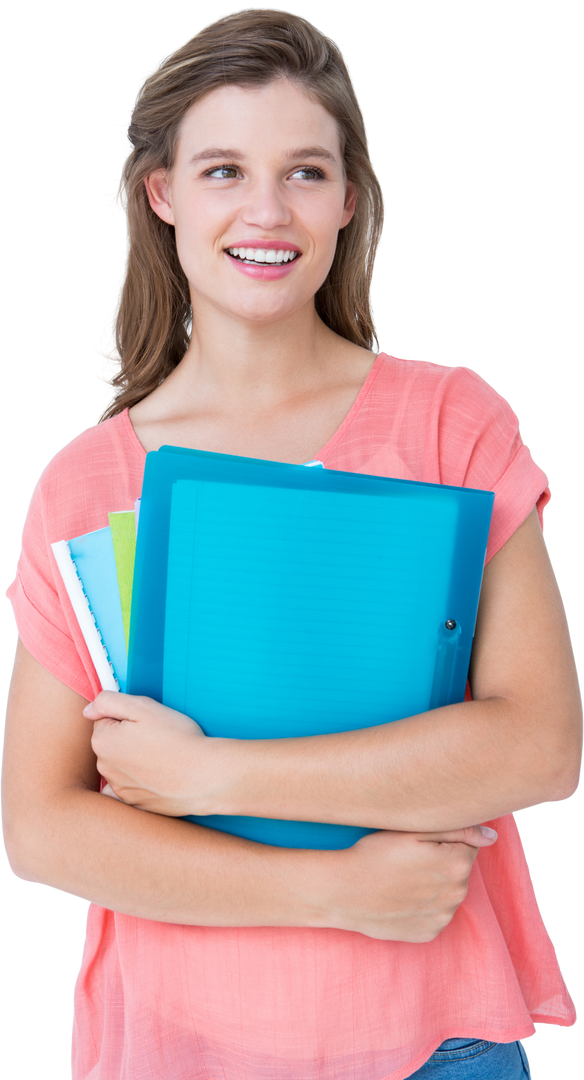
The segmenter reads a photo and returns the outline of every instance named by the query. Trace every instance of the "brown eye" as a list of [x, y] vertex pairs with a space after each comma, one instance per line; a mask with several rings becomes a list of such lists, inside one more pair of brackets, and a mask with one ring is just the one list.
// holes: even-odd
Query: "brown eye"
[[[225, 172], [229, 167], [232, 172], [237, 172], [237, 165], [216, 165], [215, 168], [208, 168], [204, 176], [213, 176], [214, 173], [220, 173]], [[221, 179], [227, 179], [224, 175]], [[226, 177], [229, 179], [232, 177]]]

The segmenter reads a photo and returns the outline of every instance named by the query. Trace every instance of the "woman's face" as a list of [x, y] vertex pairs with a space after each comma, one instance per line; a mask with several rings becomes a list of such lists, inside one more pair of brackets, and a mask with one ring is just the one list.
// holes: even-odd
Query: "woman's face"
[[200, 313], [209, 304], [233, 316], [256, 323], [267, 323], [298, 310], [311, 301], [328, 274], [335, 250], [338, 231], [352, 219], [356, 191], [345, 181], [336, 120], [320, 105], [311, 100], [297, 84], [284, 78], [257, 88], [229, 86], [212, 91], [188, 110], [181, 125], [175, 163], [170, 173], [157, 169], [146, 181], [151, 206], [161, 218], [174, 226], [179, 258], [190, 285], [193, 308]]

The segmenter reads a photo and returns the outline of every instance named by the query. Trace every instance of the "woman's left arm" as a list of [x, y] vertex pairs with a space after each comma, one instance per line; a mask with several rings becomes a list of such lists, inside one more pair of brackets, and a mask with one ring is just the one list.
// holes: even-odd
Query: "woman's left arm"
[[132, 719], [135, 723], [119, 725], [101, 721], [95, 725], [94, 745], [100, 769], [123, 799], [142, 808], [173, 815], [220, 813], [332, 822], [403, 831], [449, 830], [489, 820], [530, 805], [568, 797], [577, 787], [581, 750], [581, 706], [574, 660], [562, 604], [535, 509], [485, 568], [470, 674], [473, 699], [380, 726], [325, 736], [250, 741], [204, 738], [195, 724], [175, 713], [169, 727], [167, 710], [153, 703], [111, 694], [101, 695], [85, 715]]

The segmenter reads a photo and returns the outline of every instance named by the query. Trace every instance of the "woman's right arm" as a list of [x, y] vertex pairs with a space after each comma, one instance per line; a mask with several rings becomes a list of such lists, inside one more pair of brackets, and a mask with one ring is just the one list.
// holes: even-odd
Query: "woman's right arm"
[[167, 922], [237, 925], [245, 912], [254, 923], [254, 911], [274, 923], [283, 922], [289, 912], [304, 921], [317, 913], [311, 912], [291, 873], [285, 878], [286, 888], [277, 887], [286, 871], [277, 849], [260, 847], [180, 820], [138, 811], [99, 793], [99, 778], [90, 741], [93, 725], [81, 715], [87, 701], [55, 678], [19, 642], [8, 704], [3, 785], [5, 840], [12, 867], [19, 876], [51, 885], [126, 914]]
[[251, 842], [178, 819], [140, 811], [99, 793], [99, 779], [90, 742], [93, 725], [81, 715], [87, 701], [55, 678], [19, 642], [8, 707], [3, 775], [4, 830], [8, 856], [16, 875], [67, 891], [115, 911], [151, 920], [191, 925], [335, 927], [389, 940], [430, 941], [447, 925], [466, 892], [468, 876], [478, 847], [489, 844], [477, 828], [443, 835], [443, 842], [434, 834], [380, 832], [367, 836], [347, 851], [329, 852], [277, 848]]

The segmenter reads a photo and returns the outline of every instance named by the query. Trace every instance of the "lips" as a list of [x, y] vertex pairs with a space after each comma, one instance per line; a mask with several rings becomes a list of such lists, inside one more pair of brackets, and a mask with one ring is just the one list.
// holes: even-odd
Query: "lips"
[[285, 277], [293, 271], [301, 256], [301, 252], [291, 246], [285, 247], [275, 246], [270, 248], [248, 247], [240, 246], [224, 249], [224, 253], [228, 259], [230, 264], [236, 271], [257, 282], [273, 282]]

